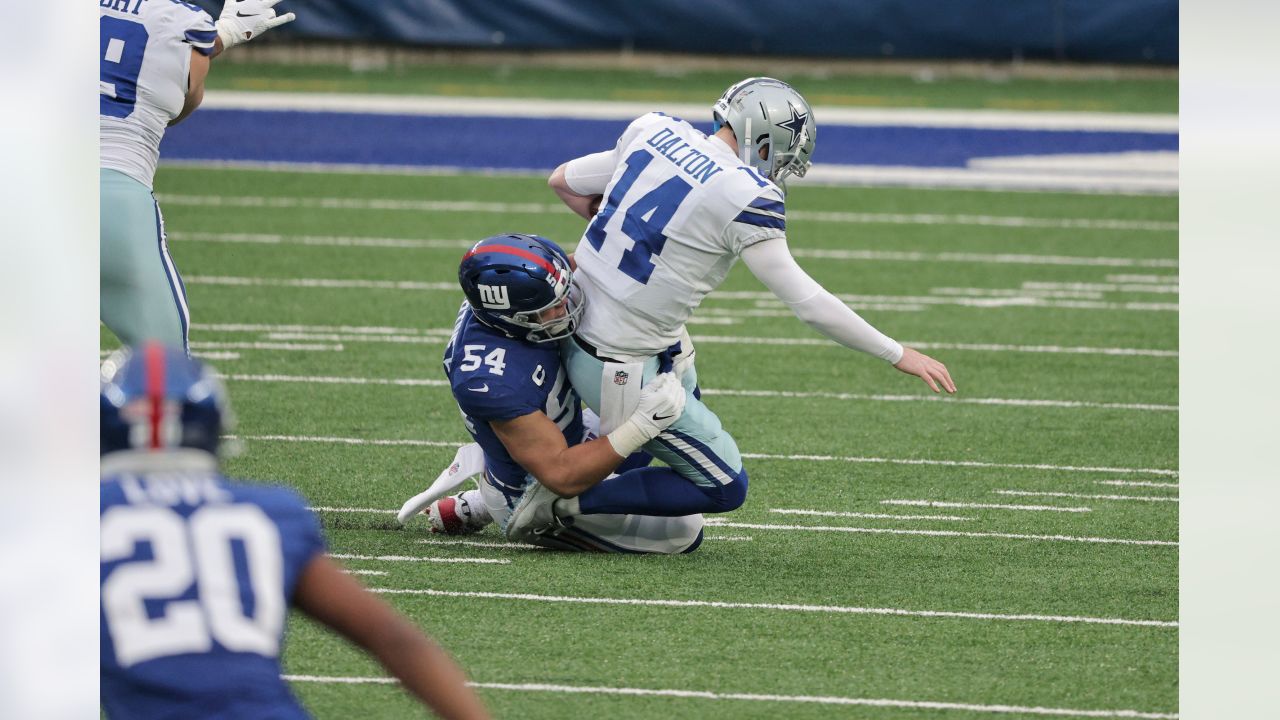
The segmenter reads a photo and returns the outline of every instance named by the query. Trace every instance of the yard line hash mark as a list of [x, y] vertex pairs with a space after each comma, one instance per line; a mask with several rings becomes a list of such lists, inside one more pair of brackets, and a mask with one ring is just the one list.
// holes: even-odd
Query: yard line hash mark
[[353, 560], [366, 560], [390, 562], [420, 562], [443, 563], [486, 564], [510, 564], [511, 560], [487, 558], [428, 557], [422, 556], [382, 555], [377, 556], [354, 554], [331, 553], [330, 556], [336, 559]]
[[944, 537], [985, 538], [1056, 542], [1066, 542], [1150, 546], [1163, 546], [1176, 547], [1179, 543], [1174, 541], [1055, 535], [1044, 535], [944, 530], [869, 528], [845, 526], [819, 526], [762, 524], [725, 521], [710, 519], [706, 521], [706, 527], [814, 532], [837, 532], [861, 534], [887, 534]]
[[1177, 621], [1028, 614], [1010, 614], [942, 611], [823, 605], [732, 602], [695, 600], [558, 596], [537, 594], [423, 589], [370, 588], [374, 592], [382, 594], [420, 595], [443, 597], [456, 597], [560, 603], [685, 608], [769, 610], [788, 612], [877, 615], [890, 616], [1011, 621], [1046, 622], [1161, 627], [1178, 627]]
[[956, 508], [993, 509], [1027, 511], [1048, 511], [1078, 513], [1092, 512], [1090, 507], [1069, 507], [1034, 505], [1019, 505], [972, 503], [908, 499], [888, 499], [881, 501], [881, 504], [892, 505], [946, 508]]
[[788, 509], [770, 508], [768, 512], [780, 514], [827, 517], [845, 517], [875, 519], [910, 520], [966, 521], [971, 521], [975, 519], [971, 517], [940, 515], [906, 515], [835, 511], [824, 511], [808, 509]]
[[[618, 687], [579, 686], [533, 683], [491, 683], [470, 681], [466, 684], [472, 688], [524, 692], [547, 692], [552, 693], [617, 695], [635, 697], [668, 697], [693, 699], [816, 704], [825, 705], [883, 707], [914, 709], [949, 710], [1003, 714], [1011, 713], [1050, 716], [1105, 718], [1134, 718], [1144, 720], [1178, 720], [1177, 713], [1163, 713], [1123, 710], [1076, 709], [913, 700], [745, 693]], [[396, 679], [385, 677], [356, 677], [293, 675], [281, 675], [285, 681], [330, 684], [398, 684]]]
[[1179, 502], [1179, 498], [1167, 496], [1135, 496], [1075, 493], [1040, 491], [1027, 491], [1002, 489], [993, 491], [1001, 495], [1017, 496], [1061, 497], [1066, 498], [1123, 501], [1170, 502]]

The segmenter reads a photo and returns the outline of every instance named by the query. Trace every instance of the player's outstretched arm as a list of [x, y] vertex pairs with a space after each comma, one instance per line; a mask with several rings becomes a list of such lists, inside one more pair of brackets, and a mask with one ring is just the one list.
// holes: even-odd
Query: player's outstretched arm
[[295, 604], [307, 614], [368, 651], [411, 692], [441, 717], [450, 720], [480, 720], [489, 718], [489, 714], [475, 692], [466, 685], [466, 678], [460, 667], [436, 644], [407, 619], [382, 600], [371, 594], [327, 555], [319, 554], [305, 567], [295, 592]]
[[565, 178], [567, 163], [557, 167], [548, 180], [548, 185], [562, 202], [577, 214], [585, 219], [591, 219], [598, 210], [603, 198], [603, 194], [581, 195], [570, 188]]
[[875, 328], [809, 276], [796, 262], [789, 252], [785, 238], [774, 238], [751, 245], [741, 252], [741, 257], [752, 273], [801, 319], [813, 328], [841, 345], [873, 355], [891, 363], [902, 372], [920, 377], [935, 392], [939, 392], [939, 384], [950, 393], [957, 391], [944, 365], [914, 350], [904, 347]]
[[686, 400], [686, 391], [673, 373], [662, 373], [642, 389], [638, 407], [628, 420], [606, 436], [570, 447], [556, 424], [541, 411], [508, 420], [490, 422], [490, 426], [516, 462], [548, 489], [563, 497], [574, 497], [603, 480], [625, 459], [676, 421], [682, 414]]

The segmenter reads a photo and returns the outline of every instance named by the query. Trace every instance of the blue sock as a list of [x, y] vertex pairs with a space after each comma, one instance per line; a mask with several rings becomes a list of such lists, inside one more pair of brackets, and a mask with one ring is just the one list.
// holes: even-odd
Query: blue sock
[[745, 499], [747, 484], [747, 476], [745, 470], [730, 484], [707, 488], [694, 484], [670, 468], [662, 467], [647, 467], [630, 471], [600, 483], [577, 497], [581, 514], [630, 514], [671, 517], [702, 513], [727, 512], [740, 506]]

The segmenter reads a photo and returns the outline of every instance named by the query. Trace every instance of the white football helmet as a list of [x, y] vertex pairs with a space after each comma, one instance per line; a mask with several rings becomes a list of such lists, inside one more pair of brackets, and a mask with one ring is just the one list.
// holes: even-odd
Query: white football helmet
[[713, 107], [713, 132], [726, 125], [732, 129], [738, 141], [738, 154], [742, 161], [785, 189], [784, 182], [788, 176], [804, 177], [810, 165], [816, 139], [816, 128], [811, 108], [805, 99], [787, 83], [769, 77], [753, 77], [739, 82], [727, 89]]

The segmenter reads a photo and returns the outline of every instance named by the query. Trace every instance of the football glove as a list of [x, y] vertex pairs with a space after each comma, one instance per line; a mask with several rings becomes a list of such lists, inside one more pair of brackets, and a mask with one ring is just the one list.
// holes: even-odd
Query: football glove
[[296, 16], [291, 12], [277, 17], [273, 8], [281, 0], [225, 0], [219, 19], [215, 24], [219, 37], [223, 42], [223, 51], [257, 37], [268, 30], [293, 21]]
[[683, 412], [686, 402], [686, 391], [677, 376], [672, 371], [660, 374], [642, 389], [637, 409], [624, 423], [607, 436], [615, 451], [626, 458], [679, 419]]

